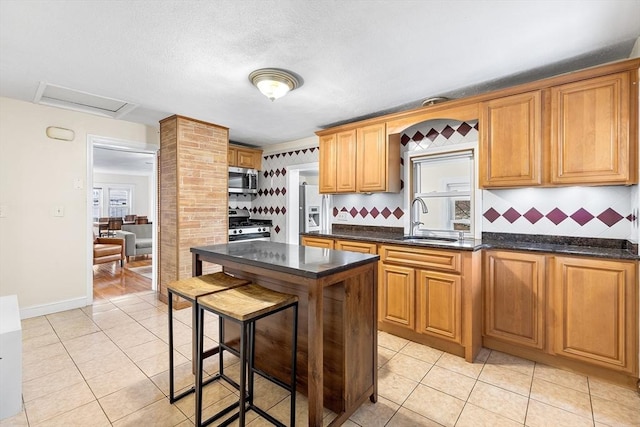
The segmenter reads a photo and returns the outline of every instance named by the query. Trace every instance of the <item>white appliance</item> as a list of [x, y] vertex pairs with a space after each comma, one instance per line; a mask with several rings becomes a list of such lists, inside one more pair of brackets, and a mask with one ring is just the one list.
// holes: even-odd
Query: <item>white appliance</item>
[[322, 229], [323, 219], [323, 202], [317, 185], [308, 185], [304, 184], [299, 186], [299, 228], [300, 232], [318, 231]]

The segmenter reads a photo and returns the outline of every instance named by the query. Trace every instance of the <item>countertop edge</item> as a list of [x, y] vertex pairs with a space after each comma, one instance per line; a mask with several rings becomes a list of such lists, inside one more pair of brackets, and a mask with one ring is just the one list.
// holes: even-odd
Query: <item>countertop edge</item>
[[397, 245], [450, 250], [475, 251], [490, 249], [498, 249], [537, 252], [572, 255], [578, 256], [635, 261], [640, 260], [640, 255], [624, 249], [617, 249], [588, 246], [545, 244], [522, 241], [520, 242], [497, 240], [480, 240], [468, 241], [467, 245], [463, 246], [459, 244], [424, 242], [413, 242], [402, 240], [402, 236], [390, 237], [366, 235], [368, 236], [352, 235], [345, 233], [304, 232], [299, 234], [303, 236], [338, 239]]

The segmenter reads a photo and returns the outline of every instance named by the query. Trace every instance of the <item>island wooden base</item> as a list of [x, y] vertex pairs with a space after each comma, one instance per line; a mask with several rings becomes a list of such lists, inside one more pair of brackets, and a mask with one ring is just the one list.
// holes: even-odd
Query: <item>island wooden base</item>
[[[196, 255], [194, 259], [194, 274], [198, 274], [197, 264], [203, 260], [217, 263], [224, 267], [224, 271], [276, 291], [297, 295], [299, 300], [297, 375], [297, 390], [309, 397], [309, 426], [322, 426], [323, 406], [339, 414], [330, 425], [339, 425], [346, 421], [367, 398], [375, 403], [377, 395], [377, 264], [374, 262], [324, 277], [313, 279], [253, 266]], [[258, 321], [256, 325], [256, 367], [287, 383], [290, 376], [290, 354], [286, 349], [290, 347], [291, 312], [287, 310]], [[228, 321], [225, 325], [225, 342], [232, 343], [238, 341], [239, 329]]]

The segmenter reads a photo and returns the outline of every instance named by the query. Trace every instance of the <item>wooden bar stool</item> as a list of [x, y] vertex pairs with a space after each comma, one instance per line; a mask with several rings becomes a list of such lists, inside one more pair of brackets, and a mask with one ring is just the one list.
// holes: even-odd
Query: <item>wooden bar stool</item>
[[[290, 425], [295, 426], [296, 366], [298, 314], [298, 297], [270, 290], [258, 285], [251, 284], [203, 296], [197, 299], [197, 363], [195, 384], [196, 394], [195, 426], [208, 425], [238, 407], [238, 412], [219, 426], [227, 426], [238, 418], [240, 427], [245, 426], [245, 412], [252, 410], [275, 425], [285, 426], [253, 403], [254, 373], [288, 390], [291, 394]], [[270, 376], [255, 368], [255, 321], [289, 308], [292, 308], [293, 314], [291, 357], [292, 361], [290, 383], [288, 384]], [[226, 407], [202, 423], [203, 353], [203, 322], [205, 310], [220, 316], [219, 372], [209, 380], [224, 379], [239, 390], [239, 401]], [[240, 366], [239, 384], [224, 374], [223, 357], [224, 350], [237, 354], [235, 350], [230, 348], [224, 341], [224, 319], [240, 325], [240, 346], [239, 350]], [[246, 389], [248, 379], [248, 391]]]
[[[251, 283], [249, 280], [236, 278], [222, 272], [193, 277], [172, 282], [167, 286], [168, 296], [169, 362], [169, 373], [170, 377], [169, 382], [170, 393], [169, 398], [170, 404], [195, 391], [195, 386], [175, 396], [174, 383], [174, 366], [173, 362], [174, 358], [173, 331], [173, 295], [176, 295], [192, 303], [192, 327], [194, 330], [194, 350], [195, 348], [195, 339], [198, 335], [197, 332], [196, 302], [199, 297], [226, 290]], [[206, 357], [218, 353], [218, 346], [208, 351]]]

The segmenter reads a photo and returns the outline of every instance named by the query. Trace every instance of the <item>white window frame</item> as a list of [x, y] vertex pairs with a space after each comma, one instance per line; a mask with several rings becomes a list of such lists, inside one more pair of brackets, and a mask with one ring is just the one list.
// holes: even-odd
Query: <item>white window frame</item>
[[102, 190], [101, 211], [100, 217], [120, 217], [117, 215], [111, 215], [110, 194], [111, 190], [125, 190], [128, 194], [128, 205], [129, 214], [135, 211], [134, 201], [135, 199], [135, 184], [109, 183], [94, 183], [93, 188]]

